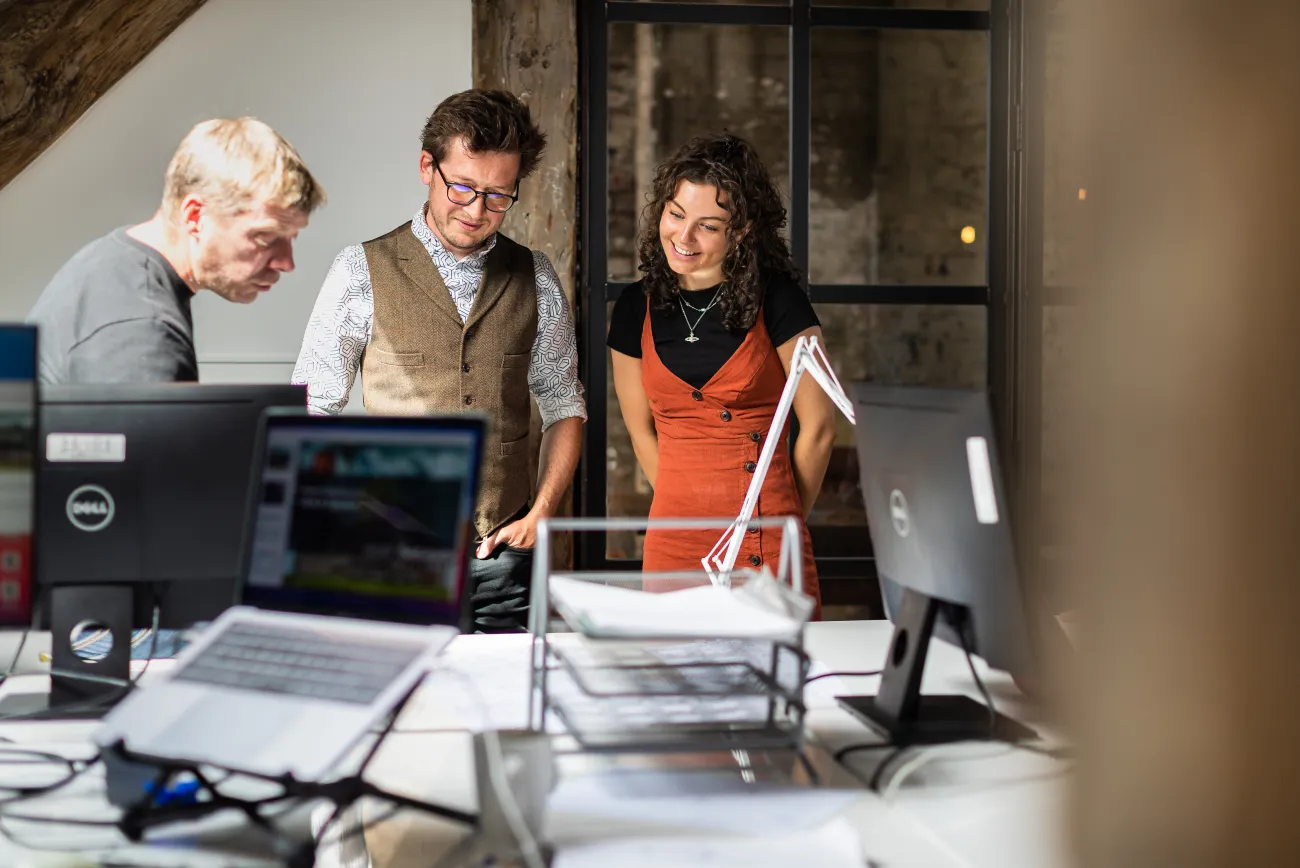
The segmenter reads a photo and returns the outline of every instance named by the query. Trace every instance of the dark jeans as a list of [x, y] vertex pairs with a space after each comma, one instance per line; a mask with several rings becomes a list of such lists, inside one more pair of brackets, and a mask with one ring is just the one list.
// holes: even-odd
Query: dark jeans
[[471, 552], [469, 574], [474, 631], [481, 633], [528, 632], [529, 601], [533, 566], [533, 551], [500, 545], [486, 558], [480, 559]]

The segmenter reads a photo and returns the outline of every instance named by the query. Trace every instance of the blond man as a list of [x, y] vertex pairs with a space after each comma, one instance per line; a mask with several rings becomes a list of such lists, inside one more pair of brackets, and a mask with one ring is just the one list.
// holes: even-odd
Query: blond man
[[27, 320], [40, 326], [40, 379], [47, 383], [91, 383], [198, 380], [190, 304], [196, 291], [207, 289], [228, 301], [249, 304], [294, 268], [292, 245], [313, 211], [325, 202], [325, 194], [292, 146], [266, 124], [252, 118], [208, 120], [195, 126], [184, 138], [168, 165], [161, 207], [148, 222], [115, 230], [83, 247], [60, 268], [40, 295]]

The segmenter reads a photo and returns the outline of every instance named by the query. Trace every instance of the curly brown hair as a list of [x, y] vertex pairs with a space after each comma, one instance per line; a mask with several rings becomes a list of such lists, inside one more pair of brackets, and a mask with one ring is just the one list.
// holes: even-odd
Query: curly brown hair
[[427, 120], [421, 134], [422, 149], [432, 155], [435, 162], [440, 164], [445, 158], [448, 145], [457, 137], [462, 137], [470, 153], [494, 152], [515, 153], [520, 156], [519, 180], [527, 179], [536, 168], [548, 138], [533, 121], [528, 106], [514, 94], [504, 90], [472, 89], [451, 95], [441, 102]]
[[652, 306], [660, 310], [673, 308], [680, 290], [676, 273], [670, 268], [660, 240], [660, 220], [664, 207], [675, 194], [680, 181], [712, 186], [727, 198], [717, 203], [731, 215], [726, 229], [728, 245], [718, 303], [727, 330], [748, 330], [755, 322], [767, 283], [779, 275], [799, 284], [801, 276], [792, 259], [787, 240], [780, 234], [788, 216], [779, 192], [757, 151], [746, 139], [727, 133], [692, 138], [657, 169], [643, 217], [638, 246], [644, 288]]

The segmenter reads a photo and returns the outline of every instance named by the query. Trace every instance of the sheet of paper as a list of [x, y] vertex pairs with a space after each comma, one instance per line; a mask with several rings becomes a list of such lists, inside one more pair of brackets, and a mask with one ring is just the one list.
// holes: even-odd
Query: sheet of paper
[[638, 827], [744, 834], [777, 828], [788, 830], [810, 829], [824, 824], [865, 794], [860, 790], [845, 790], [743, 781], [742, 774], [704, 771], [665, 771], [640, 769], [600, 772], [562, 777], [549, 802], [550, 821], [558, 831], [564, 826], [619, 824], [620, 828]]
[[801, 625], [798, 620], [780, 613], [768, 611], [738, 598], [731, 589], [709, 585], [664, 593], [651, 593], [554, 576], [550, 586], [551, 597], [559, 610], [574, 628], [590, 636], [609, 637], [697, 637], [789, 639], [796, 635]]
[[526, 728], [528, 715], [530, 634], [485, 636], [465, 635], [456, 637], [444, 651], [416, 694], [403, 712], [397, 726], [397, 731], [462, 728], [473, 731]]
[[816, 866], [820, 868], [863, 868], [861, 846], [855, 831], [844, 819], [838, 819], [819, 829], [777, 836], [635, 838], [580, 844], [562, 848], [556, 853], [552, 868], [654, 868], [789, 868], [793, 866]]

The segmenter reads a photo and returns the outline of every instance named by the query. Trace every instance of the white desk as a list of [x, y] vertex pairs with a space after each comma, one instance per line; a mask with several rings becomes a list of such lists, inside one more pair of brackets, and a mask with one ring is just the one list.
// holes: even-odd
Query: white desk
[[[968, 745], [934, 749], [946, 752], [914, 772], [890, 802], [865, 791], [840, 812], [859, 834], [864, 860], [883, 866], [1028, 866], [1046, 868], [1067, 863], [1060, 833], [1067, 765], [1048, 758], [1002, 746]], [[473, 811], [475, 803], [470, 737], [459, 733], [409, 732], [455, 726], [482, 726], [482, 712], [456, 685], [461, 679], [435, 675], [408, 708], [373, 762], [369, 779], [388, 789]], [[517, 727], [523, 722], [527, 680], [527, 637], [469, 636], [457, 639], [447, 652], [452, 663], [482, 687], [496, 727]], [[434, 855], [464, 833], [448, 824], [406, 811], [368, 829], [366, 836], [375, 868], [427, 866]], [[830, 622], [810, 626], [807, 648], [815, 660], [834, 671], [880, 668], [892, 630], [887, 622]], [[874, 692], [877, 679], [827, 679], [808, 685], [810, 743], [830, 749], [875, 740], [873, 734], [833, 702], [837, 693]], [[0, 723], [0, 736], [20, 745], [59, 751], [86, 751], [91, 722]], [[627, 819], [619, 823], [551, 812], [547, 837], [560, 843], [627, 834], [668, 834], [653, 818]], [[22, 811], [84, 816], [113, 816], [102, 800], [102, 773], [92, 773], [68, 791], [23, 804]], [[185, 865], [267, 865], [275, 862], [253, 857], [256, 841], [230, 832], [232, 823], [216, 819], [198, 830], [206, 840], [228, 842], [225, 852], [206, 855], [190, 849], [183, 859]], [[924, 683], [925, 692], [978, 695], [960, 651], [937, 641], [931, 650]], [[20, 825], [13, 830], [37, 843], [101, 850], [124, 844], [113, 830]], [[980, 669], [1000, 711], [1032, 722], [1012, 699], [1009, 678]], [[0, 865], [58, 865], [34, 859], [31, 852], [0, 835]], [[138, 864], [177, 864], [177, 852], [134, 847], [117, 855]], [[814, 749], [824, 782], [836, 787], [861, 786]], [[869, 751], [849, 757], [846, 764], [866, 777], [887, 751]], [[0, 692], [41, 690], [45, 678], [29, 675], [12, 677]], [[621, 762], [604, 758], [573, 771]], [[634, 758], [620, 761], [634, 766], [647, 764]], [[575, 764], [567, 762], [560, 766], [567, 776]], [[189, 831], [171, 836], [184, 841]]]

